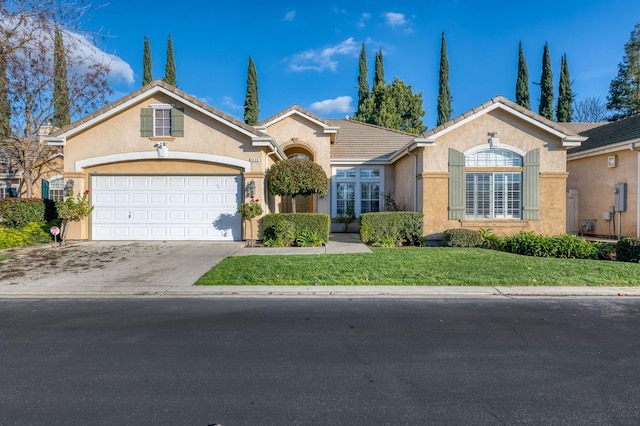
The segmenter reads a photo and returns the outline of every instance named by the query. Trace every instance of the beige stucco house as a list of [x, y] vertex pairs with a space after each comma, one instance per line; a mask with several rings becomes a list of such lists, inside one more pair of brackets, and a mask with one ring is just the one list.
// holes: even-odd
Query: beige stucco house
[[566, 232], [566, 149], [578, 146], [586, 139], [499, 96], [420, 137], [346, 119], [324, 119], [299, 107], [291, 107], [252, 127], [161, 81], [156, 81], [55, 133], [49, 142], [64, 146], [64, 180], [73, 183], [75, 192], [90, 189], [94, 210], [90, 218], [71, 229], [69, 238], [104, 240], [239, 240], [246, 237], [236, 208], [253, 192], [268, 212], [288, 212], [291, 201], [265, 193], [269, 166], [288, 157], [313, 161], [322, 166], [330, 180], [328, 195], [297, 200], [297, 211], [328, 213], [333, 217], [351, 208], [357, 214], [385, 210], [385, 196], [406, 210], [423, 212], [425, 236], [438, 240], [444, 230], [451, 228], [490, 228], [503, 235], [525, 230], [549, 234]]
[[601, 237], [608, 237], [616, 239], [623, 237], [640, 237], [640, 115], [627, 118], [595, 127], [580, 133], [588, 138], [581, 146], [570, 149], [568, 155], [568, 212], [567, 223], [569, 232]]

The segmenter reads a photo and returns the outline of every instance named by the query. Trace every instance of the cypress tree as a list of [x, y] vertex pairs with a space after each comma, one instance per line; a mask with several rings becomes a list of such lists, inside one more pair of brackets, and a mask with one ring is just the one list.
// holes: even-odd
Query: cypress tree
[[541, 95], [539, 109], [539, 114], [544, 117], [551, 120], [553, 119], [553, 84], [551, 62], [548, 44], [549, 43], [545, 42], [542, 61], [542, 72], [540, 84]]
[[143, 67], [143, 75], [142, 84], [143, 86], [149, 84], [153, 80], [152, 73], [152, 64], [150, 44], [148, 39], [145, 35], [144, 40]]
[[370, 95], [370, 90], [369, 85], [367, 79], [367, 72], [368, 74], [366, 59], [366, 50], [365, 45], [363, 42], [360, 53], [359, 60], [358, 90], [358, 101], [357, 110], [356, 114], [360, 112], [365, 101]]
[[384, 69], [383, 60], [382, 47], [376, 55], [375, 60], [375, 73], [373, 82], [373, 86], [374, 90], [380, 85], [384, 85]]
[[611, 121], [635, 115], [640, 113], [640, 23], [635, 25], [629, 40], [624, 47], [625, 53], [623, 57], [622, 62], [618, 64], [618, 75], [610, 82], [609, 94], [607, 97], [607, 108], [611, 113]]
[[439, 87], [437, 101], [437, 125], [440, 125], [450, 120], [452, 108], [451, 107], [451, 98], [449, 86], [449, 67], [446, 48], [445, 35], [443, 31], [441, 42], [441, 53], [439, 75]]
[[558, 122], [570, 122], [572, 117], [572, 108], [573, 96], [566, 54], [566, 53], [562, 56], [561, 63], [561, 68], [559, 82], [559, 92], [556, 115]]
[[8, 89], [7, 78], [6, 61], [3, 50], [0, 48], [0, 139], [10, 135], [10, 123], [11, 113], [10, 104], [8, 96]]
[[177, 86], [176, 70], [175, 65], [173, 48], [171, 35], [169, 34], [167, 45], [167, 57], [165, 69], [165, 76], [163, 79], [164, 82], [173, 86]]
[[249, 62], [247, 76], [247, 84], [244, 108], [244, 122], [249, 125], [254, 126], [258, 123], [259, 112], [258, 103], [258, 97], [257, 74], [252, 56], [249, 56]]
[[56, 27], [54, 41], [54, 63], [53, 84], [54, 82], [53, 92], [54, 116], [53, 121], [54, 126], [60, 128], [70, 123], [70, 113], [69, 90], [67, 75], [67, 64], [62, 32]]
[[522, 42], [520, 40], [519, 47], [518, 64], [517, 79], [515, 93], [515, 102], [523, 107], [531, 110], [530, 103], [529, 82], [528, 69], [522, 46]]

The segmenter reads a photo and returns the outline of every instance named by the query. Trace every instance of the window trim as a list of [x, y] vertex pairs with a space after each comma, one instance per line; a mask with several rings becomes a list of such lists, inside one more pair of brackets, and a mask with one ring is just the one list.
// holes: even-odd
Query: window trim
[[[354, 187], [354, 213], [357, 218], [361, 214], [362, 192], [361, 184], [372, 183], [379, 183], [379, 202], [380, 207], [379, 211], [384, 211], [384, 188], [385, 178], [384, 180], [385, 167], [381, 165], [362, 165], [358, 166], [336, 166], [332, 167], [332, 182], [331, 211], [332, 217], [338, 216], [337, 209], [337, 195], [339, 183], [353, 183]], [[379, 171], [379, 177], [361, 177], [361, 171], [375, 169]], [[354, 177], [338, 177], [338, 171], [354, 171]], [[371, 201], [369, 198], [367, 201]]]

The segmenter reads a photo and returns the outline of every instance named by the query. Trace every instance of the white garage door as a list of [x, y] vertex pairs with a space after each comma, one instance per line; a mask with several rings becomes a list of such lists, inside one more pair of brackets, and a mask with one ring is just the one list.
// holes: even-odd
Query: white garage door
[[92, 176], [92, 201], [94, 208], [92, 213], [91, 232], [92, 240], [241, 240], [241, 219], [237, 211], [240, 200], [240, 176], [100, 176]]

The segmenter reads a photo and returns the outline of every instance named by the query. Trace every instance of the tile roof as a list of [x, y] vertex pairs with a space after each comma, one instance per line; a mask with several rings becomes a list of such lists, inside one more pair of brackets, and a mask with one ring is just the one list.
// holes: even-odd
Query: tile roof
[[471, 116], [481, 112], [497, 103], [502, 104], [542, 124], [568, 136], [577, 136], [578, 134], [575, 130], [565, 127], [560, 124], [546, 118], [499, 95], [471, 110], [466, 112], [451, 120], [424, 133], [423, 137], [428, 137], [436, 134], [466, 119]]
[[339, 127], [336, 142], [331, 145], [331, 150], [330, 155], [332, 159], [388, 160], [396, 151], [402, 148], [418, 136], [411, 134], [349, 119], [332, 119], [327, 120], [328, 124]]
[[581, 132], [580, 134], [589, 138], [579, 147], [576, 147], [569, 150], [569, 154], [585, 151], [636, 139], [640, 139], [640, 114], [635, 116], [629, 117]]
[[202, 108], [211, 114], [231, 123], [255, 135], [264, 135], [254, 128], [235, 118], [213, 107], [191, 95], [173, 86], [168, 84], [161, 80], [155, 80], [140, 88], [94, 112], [52, 133], [52, 136], [58, 136], [93, 120], [127, 102], [150, 91], [154, 88], [159, 87], [175, 95], [176, 97], [181, 98]]

